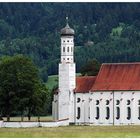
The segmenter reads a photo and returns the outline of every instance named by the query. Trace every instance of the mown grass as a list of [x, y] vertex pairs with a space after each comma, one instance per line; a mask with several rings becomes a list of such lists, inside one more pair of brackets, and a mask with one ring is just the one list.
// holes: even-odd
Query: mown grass
[[110, 138], [135, 138], [140, 137], [140, 126], [65, 126], [65, 127], [47, 128], [0, 128], [0, 137], [6, 137], [4, 138], [12, 137], [16, 137], [21, 138], [19, 137], [32, 138], [37, 138], [39, 137], [44, 138], [42, 137], [51, 138], [89, 138], [101, 138], [105, 137]]

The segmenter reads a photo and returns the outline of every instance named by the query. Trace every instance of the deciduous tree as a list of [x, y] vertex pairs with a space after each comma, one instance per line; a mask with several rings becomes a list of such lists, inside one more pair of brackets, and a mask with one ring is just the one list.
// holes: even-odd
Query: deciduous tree
[[24, 111], [28, 112], [28, 116], [30, 117], [32, 112], [32, 114], [36, 112], [37, 109], [39, 114], [39, 110], [40, 106], [42, 106], [44, 99], [45, 101], [44, 93], [46, 93], [46, 88], [44, 91], [42, 83], [40, 81], [38, 74], [38, 70], [36, 67], [29, 58], [25, 57], [21, 55], [15, 55], [17, 56], [9, 57], [3, 57], [0, 62], [0, 109], [2, 114], [7, 116], [7, 121], [11, 120], [10, 119], [10, 115], [15, 111], [20, 111], [22, 116], [24, 112]]

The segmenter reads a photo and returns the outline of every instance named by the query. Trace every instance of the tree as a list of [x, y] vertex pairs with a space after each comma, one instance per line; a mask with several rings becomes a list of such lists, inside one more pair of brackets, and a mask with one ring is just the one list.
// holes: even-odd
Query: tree
[[85, 75], [92, 76], [96, 76], [98, 74], [100, 67], [100, 63], [95, 59], [93, 60], [91, 60], [87, 62], [88, 63], [84, 65], [81, 69], [81, 73], [84, 77]]
[[10, 115], [15, 111], [20, 111], [22, 116], [25, 110], [26, 111], [28, 110], [29, 117], [31, 110], [30, 112], [32, 106], [38, 107], [43, 103], [37, 104], [36, 102], [41, 99], [40, 98], [42, 95], [41, 89], [42, 85], [39, 78], [38, 74], [38, 70], [36, 67], [29, 58], [25, 57], [21, 55], [15, 55], [17, 56], [9, 57], [3, 57], [0, 62], [0, 110], [1, 114], [7, 116], [7, 121], [10, 121]]
[[58, 85], [57, 85], [53, 86], [53, 87], [50, 91], [49, 89], [49, 94], [47, 94], [47, 100], [45, 101], [44, 108], [44, 113], [48, 114], [48, 115], [52, 114], [52, 105], [53, 97], [54, 93], [58, 90]]
[[40, 71], [40, 76], [43, 81], [43, 82], [47, 82], [48, 78], [47, 67], [43, 67]]
[[29, 100], [27, 107], [27, 113], [28, 119], [30, 122], [31, 116], [32, 115], [38, 115], [36, 116], [40, 117], [40, 115], [45, 115], [44, 112], [44, 107], [45, 103], [48, 99], [48, 97], [49, 93], [47, 88], [46, 88], [45, 84], [44, 84], [40, 82], [38, 84], [37, 82], [34, 90], [34, 93]]

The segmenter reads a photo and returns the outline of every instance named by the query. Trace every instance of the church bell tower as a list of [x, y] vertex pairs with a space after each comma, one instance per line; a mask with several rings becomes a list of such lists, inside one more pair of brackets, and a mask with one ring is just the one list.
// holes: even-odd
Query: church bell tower
[[74, 97], [73, 92], [75, 88], [75, 71], [74, 54], [74, 30], [71, 28], [70, 27], [68, 23], [68, 17], [66, 17], [66, 25], [65, 27], [61, 29], [61, 61], [59, 64], [59, 85], [58, 102], [58, 120], [69, 119], [70, 122], [74, 122]]

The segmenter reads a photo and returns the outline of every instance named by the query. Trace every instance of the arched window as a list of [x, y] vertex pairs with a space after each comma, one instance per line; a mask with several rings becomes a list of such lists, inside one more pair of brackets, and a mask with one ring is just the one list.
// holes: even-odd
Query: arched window
[[130, 100], [127, 100], [127, 105], [130, 105]]
[[82, 100], [80, 98], [77, 98], [77, 103], [78, 103]]
[[69, 42], [69, 40], [66, 41]]
[[108, 107], [106, 107], [106, 119], [108, 120], [110, 117], [110, 108]]
[[100, 113], [99, 115], [100, 110], [99, 112], [99, 107], [96, 107], [96, 117], [94, 118], [99, 119]]
[[138, 118], [140, 121], [140, 105], [138, 108]]
[[131, 118], [131, 108], [129, 107], [127, 107], [127, 119], [130, 120]]
[[106, 100], [106, 105], [109, 105], [109, 100]]
[[120, 117], [120, 108], [118, 107], [116, 107], [116, 111], [117, 115], [116, 113], [116, 119], [119, 119]]
[[88, 117], [90, 120], [90, 106], [88, 109]]
[[67, 52], [69, 52], [69, 47], [67, 47]]
[[138, 100], [138, 105], [140, 105], [140, 100]]
[[78, 107], [77, 110], [77, 119], [80, 119], [80, 107]]
[[63, 47], [63, 52], [65, 52], [65, 47]]
[[99, 105], [99, 100], [96, 100], [96, 105]]
[[116, 100], [116, 105], [119, 105], [120, 103], [120, 101], [118, 100]]

